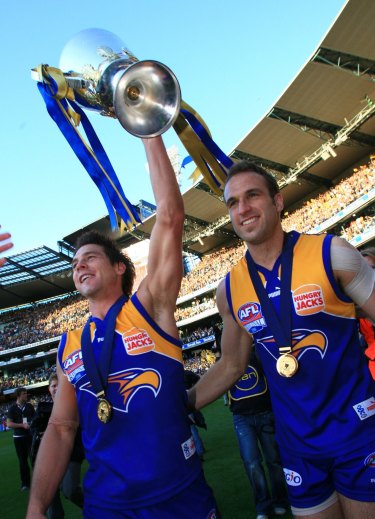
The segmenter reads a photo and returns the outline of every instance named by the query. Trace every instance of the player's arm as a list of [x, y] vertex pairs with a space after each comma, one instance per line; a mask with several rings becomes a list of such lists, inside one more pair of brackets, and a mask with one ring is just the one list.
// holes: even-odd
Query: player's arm
[[38, 452], [32, 480], [31, 491], [26, 519], [39, 519], [43, 517], [46, 510], [52, 501], [56, 491], [62, 479], [69, 461], [78, 424], [78, 415], [76, 399], [74, 388], [63, 374], [57, 361], [57, 370], [59, 383], [50, 420], [41, 442]]
[[243, 374], [247, 367], [251, 351], [252, 341], [252, 337], [241, 327], [235, 322], [229, 308], [225, 291], [225, 282], [223, 279], [218, 287], [216, 296], [218, 309], [223, 320], [223, 330], [221, 340], [221, 356], [218, 362], [215, 363], [188, 393], [189, 397], [189, 403], [192, 408], [200, 409], [225, 393]]
[[182, 198], [175, 174], [163, 143], [161, 137], [143, 140], [144, 145], [149, 165], [151, 182], [157, 208], [156, 215], [156, 221], [151, 234], [147, 269], [148, 274], [137, 292], [141, 300], [156, 321], [160, 325], [167, 331], [172, 331], [175, 335], [173, 315], [182, 277], [182, 237], [184, 217], [184, 210]]
[[333, 237], [331, 245], [331, 261], [333, 270], [335, 277], [344, 293], [352, 299], [359, 309], [363, 311], [370, 319], [375, 320], [375, 291], [374, 287], [375, 279], [375, 272], [368, 264], [357, 250], [346, 241], [337, 237]]

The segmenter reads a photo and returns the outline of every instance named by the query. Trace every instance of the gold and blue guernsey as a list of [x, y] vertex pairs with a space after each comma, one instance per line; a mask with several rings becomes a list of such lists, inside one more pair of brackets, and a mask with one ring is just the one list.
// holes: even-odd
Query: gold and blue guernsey
[[[106, 397], [112, 406], [113, 414], [109, 423], [102, 423], [98, 418], [97, 412], [98, 400], [86, 372], [82, 358], [81, 343], [82, 329], [71, 331], [63, 336], [59, 347], [58, 358], [64, 373], [75, 388], [83, 434], [82, 435], [89, 467], [84, 480], [85, 508], [99, 511], [95, 515], [100, 518], [100, 510], [113, 511], [115, 518], [117, 512], [153, 506], [176, 496], [202, 477], [202, 470], [191, 435], [187, 411], [187, 398], [184, 384], [181, 343], [161, 330], [148, 314], [135, 294], [124, 305], [117, 316], [111, 361], [106, 390]], [[92, 346], [97, 362], [104, 339], [105, 320], [91, 318], [91, 329]], [[214, 501], [210, 490], [203, 480], [200, 493], [207, 502], [206, 513], [198, 512], [188, 517], [215, 518]]]
[[[236, 322], [253, 335], [257, 351], [267, 378], [275, 414], [278, 418], [276, 435], [283, 461], [286, 478], [290, 490], [297, 498], [294, 506], [312, 506], [321, 499], [310, 489], [310, 499], [298, 501], [298, 493], [310, 477], [315, 478], [316, 474], [302, 474], [304, 467], [292, 461], [299, 458], [320, 459], [337, 458], [358, 449], [362, 450], [357, 462], [357, 473], [353, 468], [353, 475], [362, 481], [362, 490], [356, 493], [354, 481], [352, 496], [344, 489], [343, 494], [353, 498], [373, 501], [375, 497], [375, 384], [370, 374], [365, 357], [360, 349], [358, 337], [358, 325], [353, 302], [342, 291], [335, 280], [330, 261], [331, 235], [301, 235], [294, 231], [289, 234], [294, 243], [292, 276], [290, 289], [292, 354], [298, 362], [298, 370], [290, 377], [281, 376], [276, 367], [280, 353], [249, 273], [248, 252], [226, 277], [226, 293], [229, 307]], [[262, 283], [277, 314], [283, 319], [283, 310], [280, 306], [280, 257], [271, 271], [256, 265]], [[327, 498], [332, 491], [327, 483]]]

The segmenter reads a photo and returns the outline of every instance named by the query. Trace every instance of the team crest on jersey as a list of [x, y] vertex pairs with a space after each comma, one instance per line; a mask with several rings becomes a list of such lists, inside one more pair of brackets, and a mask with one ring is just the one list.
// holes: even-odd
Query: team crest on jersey
[[[292, 332], [292, 353], [298, 360], [309, 350], [315, 350], [320, 354], [322, 359], [323, 359], [327, 350], [328, 342], [326, 335], [322, 332], [318, 330], [313, 330], [299, 329]], [[273, 336], [270, 336], [256, 342], [260, 343], [274, 358], [275, 350], [277, 350], [276, 344]]]
[[122, 334], [122, 338], [125, 348], [126, 352], [130, 355], [136, 355], [146, 353], [153, 350], [155, 348], [155, 344], [149, 335], [146, 330], [140, 329], [134, 327]]
[[[156, 398], [161, 388], [162, 380], [160, 373], [153, 369], [149, 369], [133, 368], [109, 375], [108, 380], [108, 385], [110, 386], [115, 385], [117, 390], [114, 393], [112, 390], [110, 399], [113, 408], [121, 412], [128, 412], [131, 401], [140, 390], [151, 390], [155, 397]], [[96, 400], [96, 395], [90, 382], [89, 382], [81, 386], [81, 391], [86, 391], [93, 395]]]
[[373, 452], [367, 456], [364, 462], [364, 465], [367, 467], [375, 469], [375, 452]]
[[248, 332], [253, 334], [261, 330], [266, 326], [266, 322], [261, 311], [261, 307], [259, 303], [254, 302], [250, 302], [245, 304], [240, 307], [237, 313], [239, 319], [244, 327]]
[[293, 302], [296, 313], [301, 316], [311, 315], [319, 312], [324, 311], [325, 305], [322, 288], [318, 285], [312, 284], [307, 285], [302, 285], [292, 292]]
[[83, 363], [82, 358], [82, 354], [81, 350], [75, 350], [65, 359], [63, 363], [63, 367], [64, 371], [68, 378], [71, 383], [74, 384], [83, 376], [85, 372]]

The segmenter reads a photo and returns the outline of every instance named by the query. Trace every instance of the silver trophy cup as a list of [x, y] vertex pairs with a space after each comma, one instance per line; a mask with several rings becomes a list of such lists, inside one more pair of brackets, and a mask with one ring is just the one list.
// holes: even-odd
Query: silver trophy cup
[[62, 52], [59, 65], [69, 86], [74, 90], [76, 102], [83, 108], [97, 111], [106, 116], [117, 118], [126, 130], [137, 137], [148, 138], [162, 134], [172, 126], [179, 114], [181, 98], [180, 86], [173, 72], [164, 64], [151, 60], [139, 61], [126, 47], [119, 37], [108, 31], [100, 29], [87, 29], [78, 33], [67, 43]]

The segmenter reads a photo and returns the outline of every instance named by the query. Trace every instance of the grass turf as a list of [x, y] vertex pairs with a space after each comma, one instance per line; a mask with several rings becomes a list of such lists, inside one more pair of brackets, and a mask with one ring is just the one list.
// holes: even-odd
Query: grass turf
[[[199, 429], [202, 438], [206, 448], [203, 466], [207, 481], [213, 490], [223, 519], [252, 519], [256, 517], [250, 485], [243, 467], [232, 423], [231, 412], [223, 405], [223, 400], [219, 399], [205, 409], [204, 413], [208, 427], [207, 431]], [[13, 442], [11, 431], [0, 432], [0, 472], [1, 476], [0, 495], [0, 518], [5, 519], [24, 519], [27, 505], [28, 493], [20, 491], [20, 483], [17, 458]], [[80, 519], [81, 511], [62, 497], [66, 519]], [[283, 518], [291, 519], [292, 515], [288, 514]]]

